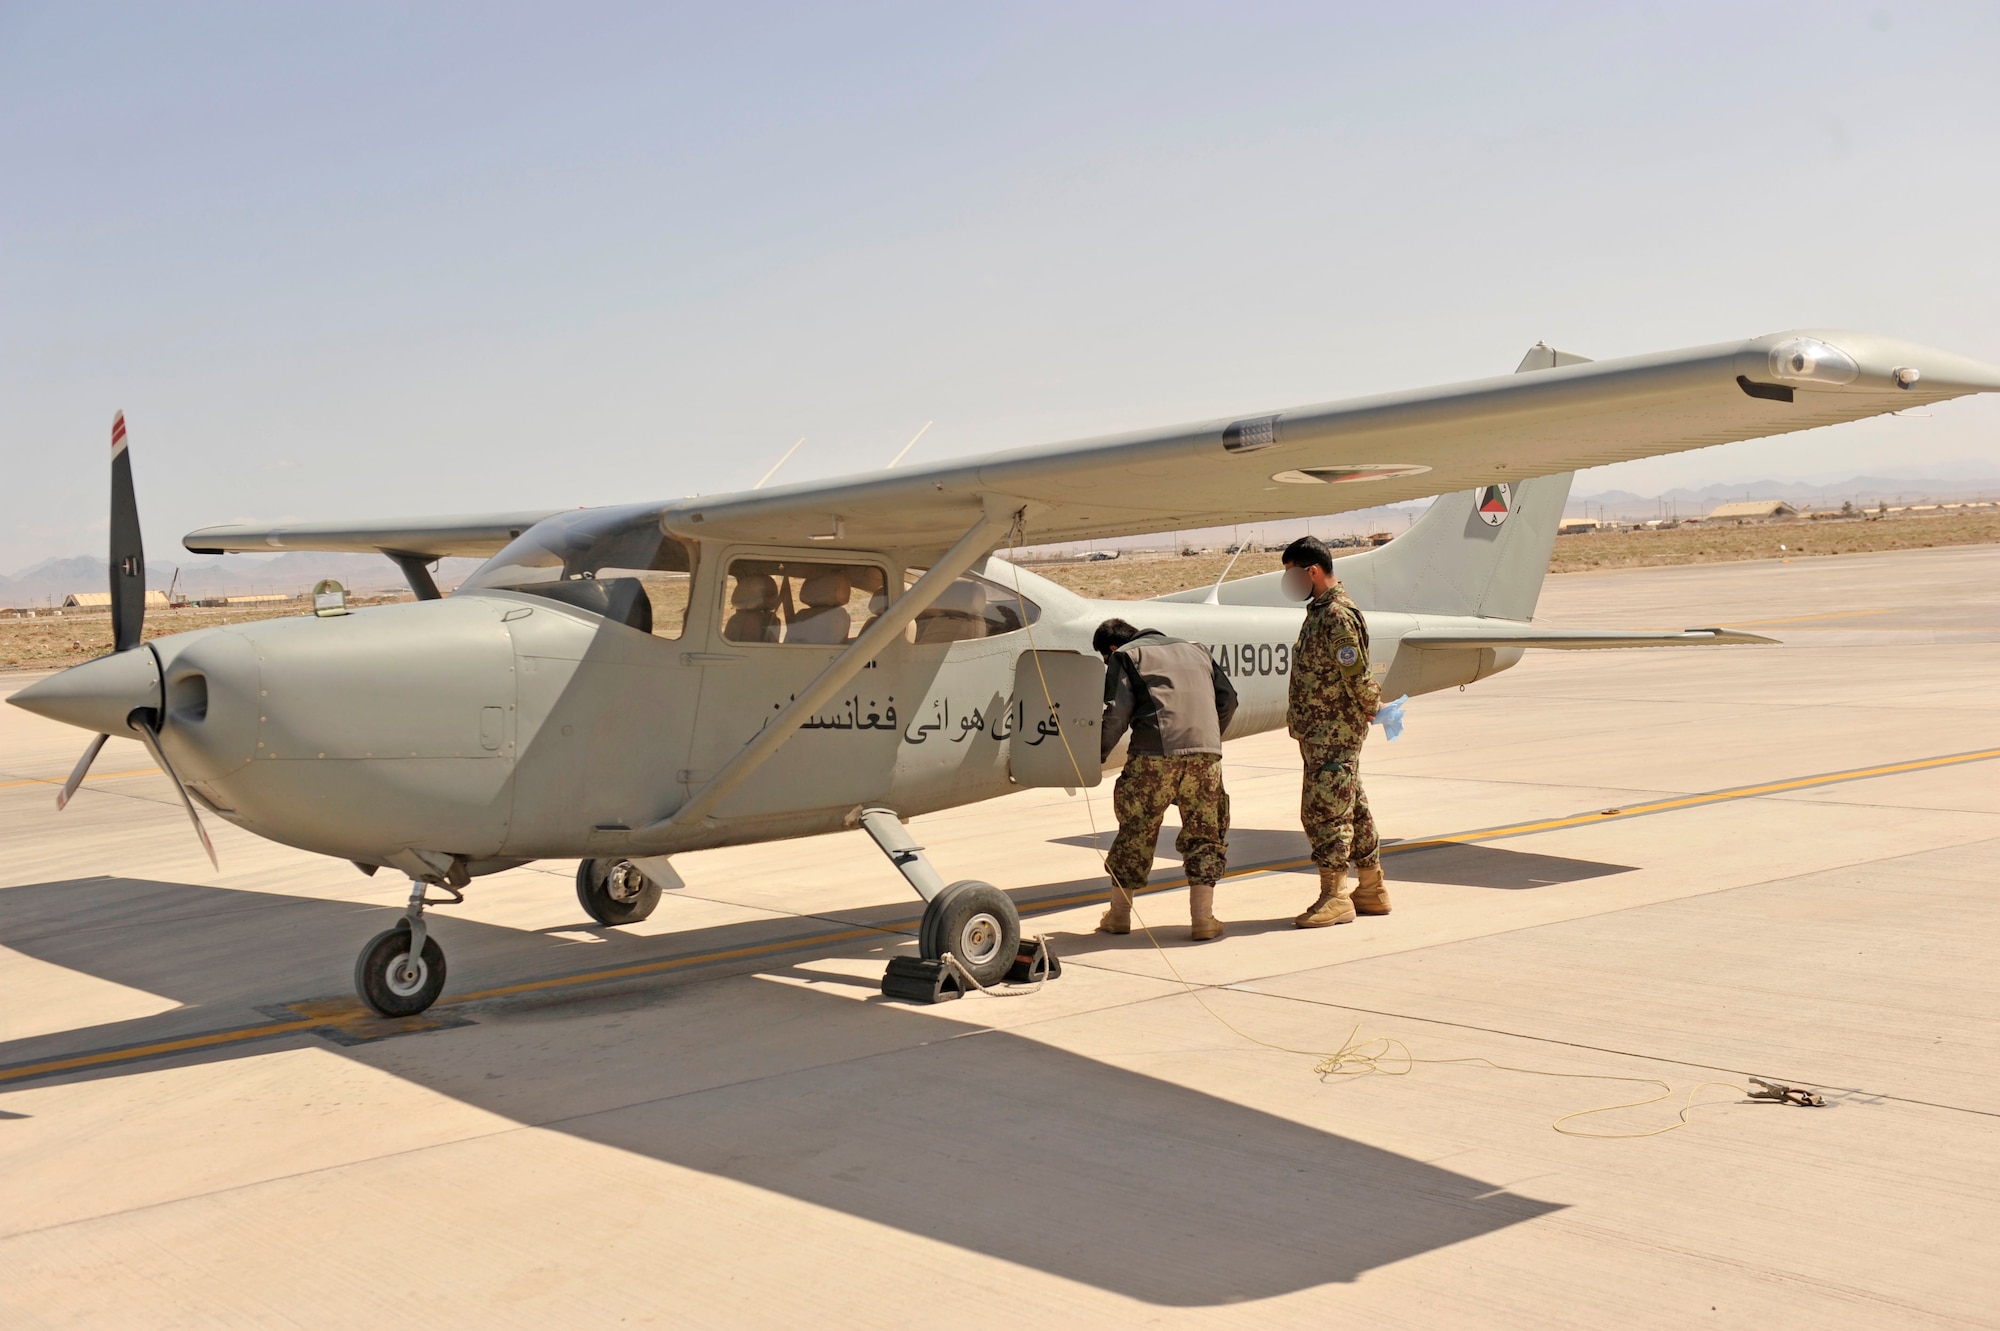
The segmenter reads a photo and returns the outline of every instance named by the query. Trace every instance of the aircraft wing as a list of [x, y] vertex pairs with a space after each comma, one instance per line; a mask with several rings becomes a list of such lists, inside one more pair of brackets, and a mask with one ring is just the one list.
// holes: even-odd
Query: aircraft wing
[[1400, 646], [1430, 649], [1471, 649], [1509, 647], [1578, 650], [1704, 645], [1777, 644], [1777, 639], [1725, 628], [1707, 628], [1670, 632], [1539, 629], [1518, 624], [1501, 622], [1490, 628], [1457, 628], [1413, 631], [1400, 638]]
[[190, 552], [202, 554], [307, 550], [417, 556], [427, 560], [453, 556], [484, 558], [493, 555], [523, 531], [557, 511], [536, 510], [520, 512], [410, 518], [355, 522], [295, 523], [281, 525], [235, 524], [204, 527], [186, 535], [182, 543]]
[[2000, 387], [2000, 369], [1913, 344], [1856, 332], [1809, 329], [1672, 352], [1575, 364], [1445, 386], [1277, 411], [810, 483], [694, 498], [666, 506], [666, 529], [690, 538], [930, 551], [947, 547], [976, 521], [989, 502], [1027, 510], [1024, 543], [1049, 543], [1337, 513], [1507, 481], [1851, 421]]

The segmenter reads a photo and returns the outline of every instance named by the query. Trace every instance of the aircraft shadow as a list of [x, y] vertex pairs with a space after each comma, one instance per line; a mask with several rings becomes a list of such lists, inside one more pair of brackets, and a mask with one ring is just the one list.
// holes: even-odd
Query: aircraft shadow
[[[1385, 869], [1390, 882], [1407, 881], [1509, 890], [1520, 890], [1579, 881], [1633, 871], [1632, 866], [1542, 854], [1482, 844], [1437, 845], [1405, 850], [1390, 842], [1385, 844]], [[1232, 828], [1228, 837], [1229, 862], [1234, 866], [1287, 862], [1307, 858], [1311, 847], [1299, 829]], [[1179, 828], [1163, 827], [1156, 849], [1156, 860], [1178, 865], [1180, 858], [1173, 844]], [[1111, 832], [1094, 839], [1086, 834], [1052, 839], [1055, 843], [1109, 851]]]
[[[1208, 1306], [1306, 1289], [1504, 1228], [1560, 1208], [1312, 1126], [998, 1030], [951, 1040], [957, 1025], [875, 998], [855, 1002], [844, 978], [781, 970], [695, 986], [662, 977], [473, 1004], [460, 1013], [476, 1023], [445, 1036], [388, 1039], [341, 1049], [343, 1055], [492, 1112], [1161, 1305]], [[178, 884], [102, 879], [0, 891], [0, 945], [192, 1005], [157, 1017], [0, 1045], [0, 1065], [217, 1028], [268, 1005], [345, 991], [345, 959], [393, 910]], [[440, 920], [439, 935], [471, 981], [525, 978], [579, 952], [538, 935], [460, 920]], [[680, 954], [770, 938], [770, 920], [637, 941]], [[272, 1045], [254, 1042], [180, 1056], [189, 1063], [250, 1057]], [[1330, 1087], [1310, 1112], [1335, 1117], [1344, 1098]], [[49, 1080], [110, 1079], [131, 1065]], [[901, 940], [842, 951], [885, 957]], [[591, 962], [616, 946], [584, 945]], [[577, 1038], [550, 1039], [558, 1021]]]

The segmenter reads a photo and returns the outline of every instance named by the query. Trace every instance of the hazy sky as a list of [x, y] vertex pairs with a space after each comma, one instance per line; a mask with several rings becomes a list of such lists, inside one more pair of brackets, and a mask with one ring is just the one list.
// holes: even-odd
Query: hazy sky
[[[1807, 324], [1869, 328], [2000, 362], [1999, 9], [1991, 5], [1765, 5], [860, 5], [0, 5], [0, 571], [103, 546], [109, 418], [128, 411], [151, 557], [172, 559], [185, 530], [212, 521], [385, 515], [631, 501], [748, 486], [801, 434], [788, 481], [881, 465], [928, 419], [913, 461], [1509, 371], [1535, 339], [1597, 357], [1672, 348]], [[1902, 418], [1605, 469], [1578, 483], [1593, 490], [2000, 461], [2000, 402], [1985, 399]]]

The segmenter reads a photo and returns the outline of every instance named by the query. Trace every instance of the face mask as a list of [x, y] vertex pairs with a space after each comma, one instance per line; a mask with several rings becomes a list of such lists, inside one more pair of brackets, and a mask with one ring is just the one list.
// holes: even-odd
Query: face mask
[[1307, 569], [1300, 567], [1293, 567], [1285, 570], [1281, 578], [1281, 590], [1290, 599], [1302, 601], [1310, 600], [1314, 594], [1310, 575]]

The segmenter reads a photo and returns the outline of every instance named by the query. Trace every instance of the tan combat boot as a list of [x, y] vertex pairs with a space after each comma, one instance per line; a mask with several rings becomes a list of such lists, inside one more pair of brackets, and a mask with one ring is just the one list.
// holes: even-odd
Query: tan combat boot
[[1096, 931], [1114, 935], [1125, 935], [1131, 932], [1131, 895], [1113, 879], [1109, 895], [1109, 905], [1100, 920]]
[[1377, 864], [1373, 866], [1362, 866], [1357, 868], [1358, 883], [1352, 894], [1352, 904], [1358, 913], [1364, 915], [1385, 915], [1391, 912], [1391, 903], [1386, 888], [1381, 867]]
[[1215, 885], [1211, 883], [1190, 883], [1190, 907], [1191, 927], [1190, 936], [1193, 941], [1206, 941], [1223, 936], [1226, 931], [1223, 923], [1216, 918], [1213, 912]]
[[1345, 865], [1336, 868], [1320, 867], [1321, 892], [1313, 906], [1295, 919], [1295, 924], [1302, 928], [1316, 928], [1351, 922], [1357, 917], [1354, 905], [1344, 886]]

